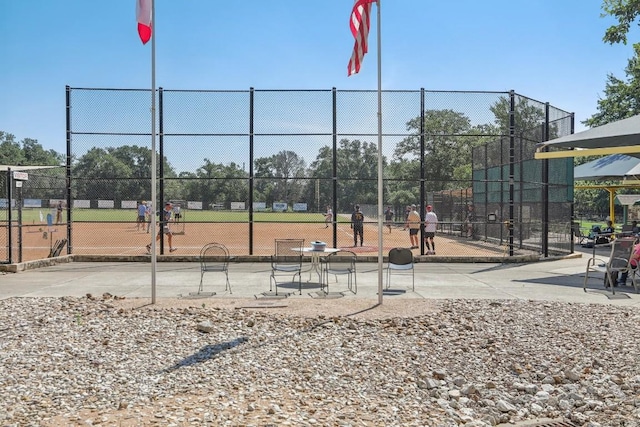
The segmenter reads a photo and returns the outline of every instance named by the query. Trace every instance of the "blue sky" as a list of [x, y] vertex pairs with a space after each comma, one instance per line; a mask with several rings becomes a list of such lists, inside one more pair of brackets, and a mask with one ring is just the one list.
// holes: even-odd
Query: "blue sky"
[[[576, 114], [577, 132], [585, 128], [578, 123], [596, 112], [598, 96], [602, 94], [608, 72], [624, 79], [624, 69], [633, 52], [631, 46], [605, 44], [602, 39], [605, 29], [615, 21], [601, 17], [601, 0], [459, 0], [452, 3], [432, 0], [382, 0], [382, 89], [407, 90], [479, 90], [516, 92]], [[156, 0], [156, 82], [165, 89], [331, 89], [377, 89], [376, 19], [371, 20], [370, 51], [359, 74], [347, 78], [347, 64], [354, 44], [348, 25], [353, 0], [327, 0], [323, 2], [303, 2], [292, 0], [256, 0], [234, 1], [210, 0]], [[65, 86], [94, 88], [150, 88], [151, 44], [142, 45], [136, 31], [135, 0], [0, 0], [0, 59], [0, 130], [14, 134], [18, 140], [35, 138], [47, 149], [65, 152]]]

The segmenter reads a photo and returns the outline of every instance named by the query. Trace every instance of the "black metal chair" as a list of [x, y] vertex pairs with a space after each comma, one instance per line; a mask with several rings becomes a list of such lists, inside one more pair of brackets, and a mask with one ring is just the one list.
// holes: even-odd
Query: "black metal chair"
[[207, 244], [201, 249], [199, 257], [201, 272], [201, 278], [198, 293], [200, 295], [203, 291], [203, 277], [206, 272], [221, 272], [225, 274], [226, 282], [225, 291], [229, 291], [230, 295], [232, 293], [228, 275], [228, 270], [230, 259], [229, 250], [222, 244], [213, 242]]
[[392, 271], [404, 274], [409, 271], [410, 271], [412, 278], [412, 290], [415, 291], [415, 285], [414, 262], [413, 254], [411, 250], [407, 248], [396, 247], [391, 249], [388, 254], [387, 277], [387, 288], [389, 290]]
[[278, 295], [278, 284], [277, 277], [283, 275], [289, 275], [293, 274], [292, 281], [295, 281], [295, 277], [298, 276], [298, 285], [300, 294], [302, 294], [302, 284], [301, 280], [304, 239], [275, 239], [275, 252], [271, 257], [270, 291], [275, 287], [275, 294]]
[[323, 281], [323, 287], [326, 287], [327, 294], [329, 290], [329, 275], [334, 275], [337, 283], [337, 275], [347, 275], [348, 286], [348, 290], [355, 294], [357, 293], [357, 282], [356, 263], [357, 257], [354, 252], [346, 250], [341, 250], [330, 254], [321, 260], [324, 266], [323, 271], [324, 280]]

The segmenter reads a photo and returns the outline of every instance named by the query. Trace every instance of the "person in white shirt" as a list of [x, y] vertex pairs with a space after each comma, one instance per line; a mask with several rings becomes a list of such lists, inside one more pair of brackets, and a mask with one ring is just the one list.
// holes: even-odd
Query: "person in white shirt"
[[432, 254], [435, 255], [435, 247], [434, 238], [437, 226], [438, 220], [437, 216], [433, 210], [432, 205], [427, 205], [424, 224], [425, 224], [425, 230], [424, 239], [427, 250], [426, 255]]
[[152, 210], [152, 203], [150, 200], [147, 204], [146, 208], [145, 217], [147, 224], [147, 228], [146, 232], [149, 233], [150, 231], [150, 227], [152, 219], [153, 220], [155, 220], [154, 217]]
[[325, 219], [325, 228], [328, 228], [332, 223], [333, 218], [333, 214], [332, 209], [330, 205], [327, 205], [327, 210], [325, 214], [324, 213]]

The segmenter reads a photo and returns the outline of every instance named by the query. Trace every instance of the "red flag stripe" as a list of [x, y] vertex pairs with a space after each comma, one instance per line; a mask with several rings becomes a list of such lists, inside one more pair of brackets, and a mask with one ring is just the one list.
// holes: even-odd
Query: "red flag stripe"
[[350, 29], [355, 40], [353, 52], [348, 65], [348, 76], [358, 73], [364, 57], [368, 50], [368, 34], [370, 27], [370, 17], [372, 5], [377, 0], [355, 0], [350, 19]]
[[143, 44], [145, 44], [151, 39], [152, 33], [152, 24], [151, 20], [152, 10], [152, 0], [136, 0], [136, 17], [138, 25], [138, 33]]

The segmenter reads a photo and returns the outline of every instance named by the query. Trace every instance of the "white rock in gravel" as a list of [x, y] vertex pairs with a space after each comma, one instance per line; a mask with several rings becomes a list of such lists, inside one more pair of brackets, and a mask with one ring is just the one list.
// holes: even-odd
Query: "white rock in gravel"
[[566, 369], [564, 372], [565, 377], [572, 381], [579, 381], [580, 379], [580, 375], [574, 371], [570, 369]]
[[516, 411], [516, 407], [510, 403], [504, 400], [501, 399], [497, 401], [496, 407], [499, 411], [504, 412], [509, 412]]
[[534, 402], [535, 403], [531, 403], [530, 409], [533, 414], [537, 415], [541, 413], [543, 413], [542, 412], [544, 408], [540, 405]]
[[215, 328], [211, 321], [207, 320], [197, 324], [197, 330], [202, 332], [209, 333], [214, 332]]
[[550, 396], [548, 392], [540, 390], [535, 395], [536, 402], [537, 401], [544, 404], [545, 403], [549, 401]]

